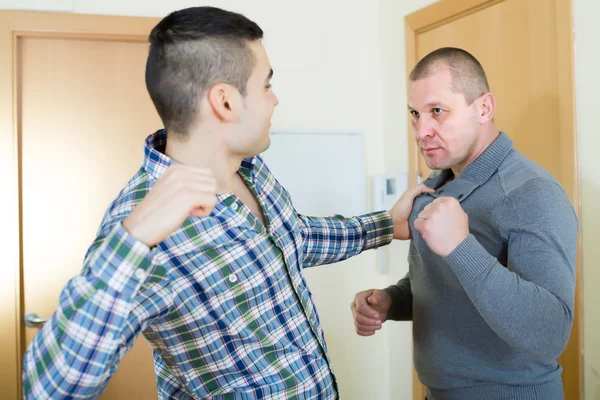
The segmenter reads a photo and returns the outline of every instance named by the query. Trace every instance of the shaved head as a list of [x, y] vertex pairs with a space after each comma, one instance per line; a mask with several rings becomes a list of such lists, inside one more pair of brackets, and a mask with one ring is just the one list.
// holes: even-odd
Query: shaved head
[[435, 50], [420, 60], [410, 73], [409, 78], [411, 81], [415, 81], [427, 78], [433, 75], [443, 69], [448, 69], [453, 77], [452, 81], [451, 90], [456, 93], [462, 93], [466, 101], [469, 105], [482, 95], [489, 92], [489, 87], [485, 71], [477, 59], [472, 55], [466, 51], [458, 48], [446, 47]]

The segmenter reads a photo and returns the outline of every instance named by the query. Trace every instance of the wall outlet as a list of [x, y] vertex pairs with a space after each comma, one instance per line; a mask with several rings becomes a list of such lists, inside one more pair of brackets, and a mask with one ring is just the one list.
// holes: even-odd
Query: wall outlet
[[374, 211], [389, 210], [396, 202], [400, 197], [408, 188], [408, 173], [393, 173], [391, 174], [386, 174], [373, 176], [372, 181], [372, 207]]

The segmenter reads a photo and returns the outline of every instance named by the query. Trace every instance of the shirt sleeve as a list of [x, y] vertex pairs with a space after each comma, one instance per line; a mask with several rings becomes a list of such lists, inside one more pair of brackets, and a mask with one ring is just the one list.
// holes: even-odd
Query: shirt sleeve
[[388, 212], [377, 212], [356, 217], [348, 218], [337, 216], [325, 218], [310, 217], [299, 215], [302, 226], [302, 233], [304, 253], [304, 267], [309, 267], [337, 262], [359, 254], [363, 251], [389, 244], [393, 237], [393, 226], [391, 217]]
[[[68, 282], [60, 295], [58, 309], [38, 332], [28, 347], [24, 356], [23, 393], [25, 399], [96, 398], [102, 393], [121, 359], [129, 349], [135, 339], [153, 317], [152, 313], [132, 313], [135, 298], [144, 282], [164, 278], [164, 269], [153, 262], [153, 251], [130, 236], [119, 223], [105, 238], [96, 241], [85, 260], [82, 273]], [[123, 334], [125, 328], [129, 329], [127, 342]], [[134, 332], [131, 336], [132, 325]]]

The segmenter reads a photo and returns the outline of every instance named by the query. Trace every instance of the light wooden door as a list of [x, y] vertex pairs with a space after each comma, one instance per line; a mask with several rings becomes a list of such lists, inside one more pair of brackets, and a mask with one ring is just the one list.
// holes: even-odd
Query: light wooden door
[[[437, 48], [448, 46], [463, 48], [473, 54], [482, 64], [487, 74], [491, 91], [497, 99], [496, 125], [513, 139], [516, 148], [542, 166], [561, 182], [577, 210], [578, 206], [573, 87], [573, 49], [571, 1], [561, 0], [443, 0], [406, 17], [407, 73], [411, 70], [419, 59]], [[578, 278], [575, 321], [568, 348], [560, 359], [565, 371], [563, 377], [567, 400], [581, 399], [581, 297]], [[411, 182], [415, 183], [419, 176], [426, 178], [430, 172], [417, 148], [411, 132], [409, 149]], [[424, 388], [416, 381], [415, 399], [423, 400]]]
[[[20, 156], [18, 168], [21, 210], [21, 315], [33, 312], [46, 319], [56, 310], [60, 292], [68, 280], [80, 272], [85, 252], [94, 239], [105, 209], [142, 164], [144, 137], [162, 126], [145, 88], [144, 73], [148, 47], [146, 39], [153, 21], [148, 19], [140, 26], [140, 19], [130, 18], [140, 31], [139, 37], [110, 35], [113, 23], [127, 23], [124, 18], [69, 16], [83, 30], [86, 23], [103, 25], [107, 30], [103, 35], [77, 34], [32, 34], [19, 36], [14, 43], [18, 151]], [[106, 399], [146, 399], [157, 398], [156, 382], [153, 370], [152, 348], [141, 336], [131, 352], [126, 356], [102, 397]], [[37, 332], [37, 328], [26, 328], [21, 325], [21, 354]], [[46, 15], [46, 23], [51, 23], [53, 15]]]

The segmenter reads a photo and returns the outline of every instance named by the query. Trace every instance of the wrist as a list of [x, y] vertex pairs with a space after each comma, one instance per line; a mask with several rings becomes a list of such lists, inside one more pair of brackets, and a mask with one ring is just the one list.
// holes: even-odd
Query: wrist
[[156, 243], [144, 233], [144, 230], [142, 224], [136, 220], [135, 216], [130, 215], [123, 221], [122, 225], [125, 230], [136, 240], [142, 243], [150, 248], [155, 247]]
[[450, 255], [469, 237], [470, 233], [468, 230], [466, 233], [460, 236], [459, 235], [459, 240], [457, 240], [453, 246], [448, 248], [447, 251], [443, 252], [446, 254], [440, 254], [440, 257], [444, 258]]

